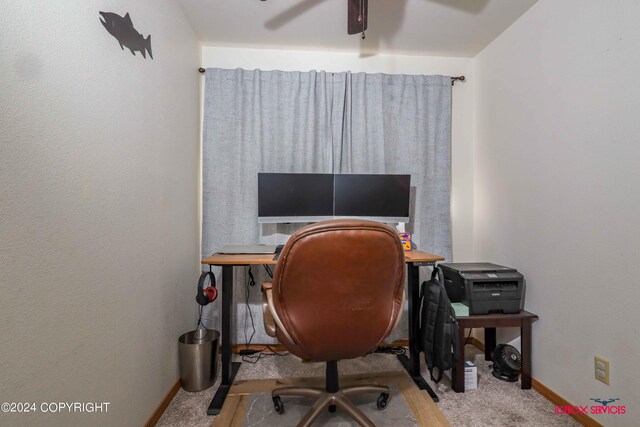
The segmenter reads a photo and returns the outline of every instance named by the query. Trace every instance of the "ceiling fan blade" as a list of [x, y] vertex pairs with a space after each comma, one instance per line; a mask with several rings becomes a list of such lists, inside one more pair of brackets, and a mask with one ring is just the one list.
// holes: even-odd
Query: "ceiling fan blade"
[[348, 0], [348, 35], [356, 34], [364, 32], [367, 28], [368, 18], [368, 0]]
[[285, 25], [299, 16], [302, 15], [314, 7], [325, 1], [326, 0], [302, 0], [275, 16], [265, 22], [265, 27], [271, 30], [275, 30]]

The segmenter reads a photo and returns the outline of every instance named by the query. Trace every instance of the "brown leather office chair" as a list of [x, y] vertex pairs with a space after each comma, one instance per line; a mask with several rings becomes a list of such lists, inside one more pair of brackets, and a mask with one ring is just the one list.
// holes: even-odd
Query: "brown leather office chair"
[[306, 226], [292, 235], [280, 254], [272, 282], [263, 284], [263, 305], [266, 331], [269, 335], [274, 336], [293, 354], [307, 361], [326, 362], [326, 388], [278, 387], [271, 392], [276, 411], [281, 413], [285, 410], [280, 396], [294, 396], [317, 397], [317, 401], [302, 419], [297, 426], [310, 426], [326, 407], [333, 413], [337, 407], [351, 415], [361, 426], [375, 426], [347, 397], [362, 393], [380, 393], [377, 402], [378, 410], [386, 407], [389, 391], [388, 387], [376, 385], [352, 387], [340, 389], [338, 383], [337, 360], [361, 357], [372, 351], [390, 334], [397, 324], [404, 304], [404, 253], [397, 232], [392, 228], [379, 222], [359, 220], [329, 220]]

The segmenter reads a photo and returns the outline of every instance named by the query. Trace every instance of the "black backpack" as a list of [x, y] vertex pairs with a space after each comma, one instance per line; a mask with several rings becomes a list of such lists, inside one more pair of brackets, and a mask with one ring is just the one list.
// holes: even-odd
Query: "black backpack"
[[422, 283], [420, 293], [421, 306], [420, 313], [420, 329], [419, 333], [421, 348], [424, 354], [426, 364], [432, 380], [437, 383], [441, 380], [443, 372], [450, 369], [454, 366], [457, 347], [458, 327], [453, 309], [444, 287], [444, 277], [442, 271], [439, 267], [434, 267], [431, 279]]

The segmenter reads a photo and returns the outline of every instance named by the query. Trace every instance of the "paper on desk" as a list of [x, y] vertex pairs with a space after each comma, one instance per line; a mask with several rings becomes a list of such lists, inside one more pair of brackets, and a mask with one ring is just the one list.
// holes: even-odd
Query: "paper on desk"
[[456, 317], [468, 317], [469, 315], [469, 307], [461, 303], [452, 303], [451, 305], [453, 308], [455, 312]]

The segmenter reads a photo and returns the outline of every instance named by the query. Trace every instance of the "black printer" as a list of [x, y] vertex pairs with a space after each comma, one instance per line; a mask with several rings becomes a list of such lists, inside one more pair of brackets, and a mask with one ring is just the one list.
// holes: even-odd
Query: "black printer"
[[524, 294], [524, 279], [522, 274], [518, 273], [516, 269], [489, 263], [444, 263], [437, 265], [443, 270], [446, 291], [451, 302], [461, 302], [469, 307], [469, 314], [510, 313], [519, 313], [522, 308], [522, 302]]

